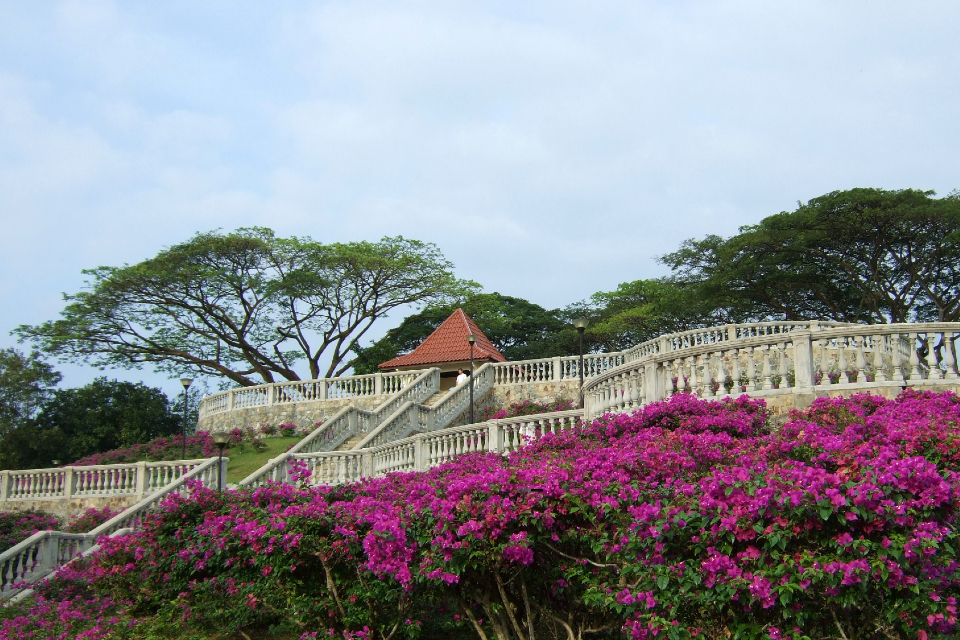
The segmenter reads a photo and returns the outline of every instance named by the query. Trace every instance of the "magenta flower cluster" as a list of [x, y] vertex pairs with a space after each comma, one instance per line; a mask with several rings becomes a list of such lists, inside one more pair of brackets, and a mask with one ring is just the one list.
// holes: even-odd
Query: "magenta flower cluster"
[[481, 408], [478, 415], [478, 421], [484, 421], [496, 419], [507, 418], [551, 412], [566, 411], [575, 408], [573, 402], [561, 399], [549, 402], [526, 400], [511, 404], [503, 408], [498, 408], [494, 406], [489, 406]]
[[53, 515], [38, 511], [24, 511], [22, 512], [12, 512], [0, 513], [0, 554], [38, 531], [58, 529], [59, 520]]
[[509, 456], [473, 454], [434, 469], [330, 488], [281, 485], [224, 494], [198, 489], [191, 499], [172, 497], [133, 534], [102, 541], [102, 551], [55, 579], [1, 623], [0, 638], [130, 638], [157, 635], [157, 625], [170, 624], [181, 633], [278, 633], [293, 638], [425, 637], [494, 638], [571, 637], [622, 633], [634, 638], [908, 638], [955, 638], [960, 574], [957, 506], [960, 502], [960, 397], [909, 391], [896, 398], [821, 399], [782, 425], [771, 425], [762, 400], [704, 401], [682, 394], [629, 415], [610, 415], [572, 431], [543, 437]]

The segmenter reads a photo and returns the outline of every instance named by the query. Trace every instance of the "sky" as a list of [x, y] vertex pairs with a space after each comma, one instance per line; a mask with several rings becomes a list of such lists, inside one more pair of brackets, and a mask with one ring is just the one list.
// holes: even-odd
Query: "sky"
[[[63, 2], [0, 1], [0, 348], [15, 345], [10, 329], [57, 318], [63, 295], [83, 288], [82, 269], [136, 263], [199, 232], [256, 225], [325, 242], [367, 240], [398, 235], [436, 243], [464, 279], [554, 309], [632, 280], [666, 275], [656, 258], [690, 237], [736, 234], [737, 229], [829, 191], [860, 187], [932, 189], [943, 195], [959, 187], [960, 109], [960, 2], [705, 0], [568, 2], [394, 1], [298, 2], [79, 0]], [[146, 382], [174, 394], [180, 385], [149, 371], [102, 371], [78, 365], [59, 365], [66, 386], [82, 385], [99, 375]], [[400, 322], [398, 315], [380, 322], [376, 336]]]

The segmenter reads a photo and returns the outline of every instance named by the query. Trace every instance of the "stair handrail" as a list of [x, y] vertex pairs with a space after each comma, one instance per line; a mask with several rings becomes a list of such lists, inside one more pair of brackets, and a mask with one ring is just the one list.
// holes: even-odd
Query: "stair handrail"
[[[162, 500], [180, 488], [185, 487], [190, 480], [199, 479], [206, 488], [213, 488], [220, 478], [216, 470], [219, 458], [210, 458], [190, 471], [83, 535], [50, 530], [37, 532], [0, 555], [0, 601], [10, 597], [12, 585], [27, 581], [34, 582], [50, 573], [90, 547], [100, 536], [109, 535], [123, 528], [138, 529], [147, 513], [158, 507]], [[229, 458], [224, 457], [221, 472], [225, 472]]]
[[436, 404], [431, 407], [416, 402], [400, 411], [400, 408], [382, 422], [354, 447], [354, 449], [371, 448], [395, 440], [398, 433], [411, 428], [416, 411], [416, 423], [425, 430], [433, 431], [445, 428], [455, 419], [461, 415], [469, 404], [470, 384], [474, 384], [474, 401], [478, 400], [492, 388], [494, 383], [494, 363], [486, 363], [474, 371], [474, 375], [453, 388]]
[[286, 462], [292, 456], [299, 453], [311, 453], [335, 447], [358, 431], [362, 432], [374, 428], [391, 415], [404, 403], [423, 400], [430, 397], [439, 390], [440, 370], [434, 367], [423, 371], [408, 385], [388, 398], [376, 408], [370, 411], [357, 408], [353, 406], [344, 407], [289, 450], [277, 457], [272, 459], [240, 481], [239, 486], [257, 485], [266, 480], [282, 480], [286, 472]]

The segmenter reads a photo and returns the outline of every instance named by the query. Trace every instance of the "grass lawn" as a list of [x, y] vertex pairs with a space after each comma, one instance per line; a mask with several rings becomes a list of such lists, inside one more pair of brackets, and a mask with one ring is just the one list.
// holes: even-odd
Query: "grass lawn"
[[285, 452], [287, 448], [299, 441], [300, 437], [277, 437], [273, 438], [263, 438], [268, 448], [260, 453], [255, 451], [248, 444], [245, 452], [240, 453], [239, 447], [233, 447], [229, 455], [229, 459], [226, 483], [237, 483], [251, 473], [265, 464], [269, 459], [274, 458]]

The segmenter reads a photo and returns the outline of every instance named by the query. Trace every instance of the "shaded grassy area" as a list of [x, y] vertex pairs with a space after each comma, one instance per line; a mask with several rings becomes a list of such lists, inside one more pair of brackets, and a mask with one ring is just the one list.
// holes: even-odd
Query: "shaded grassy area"
[[234, 447], [230, 449], [227, 477], [226, 483], [235, 483], [241, 480], [264, 464], [270, 459], [276, 457], [284, 452], [292, 445], [299, 441], [300, 437], [278, 437], [274, 438], [265, 438], [264, 441], [267, 445], [267, 450], [258, 453], [248, 444], [245, 451], [241, 453], [239, 447]]

